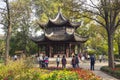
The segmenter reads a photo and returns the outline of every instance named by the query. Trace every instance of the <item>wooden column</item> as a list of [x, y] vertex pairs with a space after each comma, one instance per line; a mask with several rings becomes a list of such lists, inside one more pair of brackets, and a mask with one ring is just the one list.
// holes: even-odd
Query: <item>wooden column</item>
[[72, 44], [71, 47], [72, 53], [73, 51], [75, 55], [75, 44]]
[[72, 45], [72, 49], [74, 53], [75, 55], [76, 53], [76, 44], [74, 44]]
[[66, 57], [69, 57], [69, 50], [70, 49], [66, 48]]
[[45, 53], [48, 57], [49, 55], [49, 51], [47, 43], [45, 46]]
[[64, 45], [66, 57], [69, 57], [69, 49], [67, 45], [67, 44]]
[[39, 46], [38, 44], [38, 57], [40, 52]]
[[77, 47], [77, 52], [79, 55], [80, 51], [80, 44], [78, 44]]
[[69, 54], [71, 57], [71, 43], [69, 43], [68, 47], [69, 45]]
[[49, 45], [49, 57], [52, 57], [52, 47], [53, 46]]

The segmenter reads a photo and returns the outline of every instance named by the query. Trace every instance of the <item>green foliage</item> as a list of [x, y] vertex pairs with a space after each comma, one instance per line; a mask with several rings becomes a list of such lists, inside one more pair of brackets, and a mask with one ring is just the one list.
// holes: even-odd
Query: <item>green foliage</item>
[[104, 72], [109, 74], [119, 79], [120, 79], [120, 65], [116, 65], [114, 69], [109, 68], [111, 67], [105, 66], [101, 67], [101, 70], [104, 71]]
[[97, 50], [96, 50], [98, 54], [102, 54], [107, 55], [107, 49], [103, 47], [106, 46], [107, 48], [107, 45], [102, 46], [102, 45], [99, 46], [97, 46]]
[[58, 1], [54, 0], [35, 0], [33, 1], [34, 5], [35, 12], [37, 19], [39, 19], [40, 22], [44, 22], [48, 21], [49, 18], [53, 18], [52, 19], [56, 16], [54, 15], [57, 14], [59, 6], [60, 7], [65, 17], [71, 20], [78, 19], [76, 20], [80, 20], [79, 17], [80, 17], [79, 12], [80, 11], [74, 11], [74, 9], [79, 7], [77, 3], [78, 2], [76, 2], [73, 0], [56, 0]]
[[[99, 55], [100, 54], [106, 54], [107, 55], [108, 48], [107, 44], [108, 46], [107, 42], [105, 30], [101, 27], [98, 27], [99, 25], [98, 26], [94, 24], [89, 24], [88, 31], [89, 35], [89, 39], [85, 44], [86, 46], [92, 50], [94, 50], [92, 53]], [[90, 53], [91, 53], [91, 52], [90, 51]]]
[[[115, 50], [115, 52], [119, 54], [120, 57], [120, 28], [119, 26], [115, 33], [114, 42], [116, 52]], [[116, 47], [117, 47], [117, 48], [116, 49]]]
[[119, 57], [119, 54], [116, 54], [114, 55], [115, 59], [119, 59], [120, 55]]
[[0, 58], [0, 63], [3, 63], [4, 61], [4, 60]]
[[97, 53], [96, 50], [92, 49], [87, 49], [87, 51], [89, 55], [96, 54]]
[[[22, 32], [17, 32], [19, 33], [14, 36], [12, 36], [10, 46], [11, 46], [10, 53], [13, 54], [16, 52], [14, 51], [22, 51], [26, 50], [26, 53], [32, 54], [36, 53], [38, 48], [36, 44], [32, 41], [30, 39], [27, 35], [26, 38], [27, 37], [25, 41], [24, 39], [25, 37], [22, 37], [26, 35], [22, 34]], [[25, 42], [26, 42], [26, 43], [25, 44]]]
[[4, 55], [2, 54], [5, 53], [5, 41], [0, 39], [0, 55]]

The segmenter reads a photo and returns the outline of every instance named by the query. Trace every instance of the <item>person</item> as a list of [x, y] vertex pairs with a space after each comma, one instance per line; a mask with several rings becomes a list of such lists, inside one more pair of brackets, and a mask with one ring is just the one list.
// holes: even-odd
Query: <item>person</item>
[[90, 59], [90, 55], [88, 53], [87, 57], [88, 61]]
[[76, 65], [75, 56], [73, 55], [71, 63], [73, 68], [75, 68]]
[[104, 63], [105, 61], [105, 57], [104, 53], [102, 57], [103, 61]]
[[85, 60], [85, 58], [82, 54], [81, 60], [84, 62]]
[[75, 57], [75, 65], [78, 69], [79, 67], [79, 59], [77, 55]]
[[16, 62], [17, 58], [17, 55], [14, 55], [14, 59]]
[[37, 59], [39, 63], [39, 67], [42, 68], [42, 65], [43, 57], [40, 53], [40, 56], [37, 57]]
[[42, 68], [45, 68], [45, 64], [46, 66], [45, 61], [45, 55], [43, 53], [42, 57], [43, 59], [41, 63]]
[[44, 59], [46, 69], [47, 68], [48, 68], [49, 59], [48, 56], [45, 56]]
[[66, 68], [66, 64], [67, 62], [64, 54], [61, 61], [62, 63], [62, 68]]
[[92, 54], [90, 57], [90, 70], [94, 70], [95, 58], [94, 54], [93, 56]]
[[102, 55], [99, 55], [99, 62], [103, 61], [102, 60]]
[[58, 69], [60, 62], [60, 56], [58, 54], [56, 60], [57, 67]]

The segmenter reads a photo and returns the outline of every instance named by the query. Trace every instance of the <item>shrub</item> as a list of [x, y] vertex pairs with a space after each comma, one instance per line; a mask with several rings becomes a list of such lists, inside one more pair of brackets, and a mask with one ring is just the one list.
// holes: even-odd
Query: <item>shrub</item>
[[120, 79], [120, 65], [115, 65], [117, 66], [113, 69], [112, 69], [107, 66], [105, 66], [101, 67], [101, 71], [102, 71], [115, 77], [119, 79]]
[[[78, 80], [78, 76], [75, 72], [73, 72], [65, 70], [59, 70], [57, 71], [53, 71], [49, 74], [49, 78], [48, 76], [45, 80]], [[80, 80], [80, 77], [79, 79]]]

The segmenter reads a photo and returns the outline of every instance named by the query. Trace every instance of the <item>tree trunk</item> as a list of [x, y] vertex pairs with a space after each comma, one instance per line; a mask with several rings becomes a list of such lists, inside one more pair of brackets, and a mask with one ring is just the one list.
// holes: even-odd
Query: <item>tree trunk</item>
[[9, 55], [9, 49], [10, 39], [11, 29], [11, 25], [9, 25], [9, 28], [7, 32], [6, 41], [6, 42], [5, 55], [5, 65], [9, 64], [8, 63]]
[[113, 46], [113, 35], [112, 32], [111, 34], [109, 30], [108, 35], [108, 63], [109, 67], [114, 68], [115, 68], [114, 61]]
[[5, 65], [9, 64], [8, 63], [9, 55], [9, 45], [10, 41], [11, 29], [11, 21], [10, 12], [9, 1], [7, 0], [4, 2], [6, 3], [7, 11], [7, 20], [8, 24], [7, 29], [6, 41], [5, 54]]

